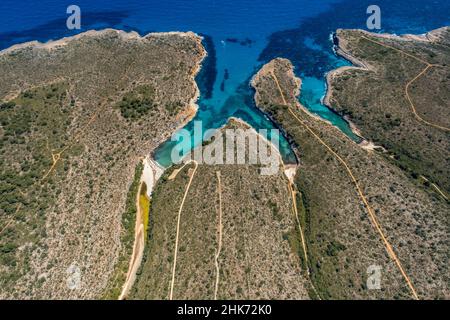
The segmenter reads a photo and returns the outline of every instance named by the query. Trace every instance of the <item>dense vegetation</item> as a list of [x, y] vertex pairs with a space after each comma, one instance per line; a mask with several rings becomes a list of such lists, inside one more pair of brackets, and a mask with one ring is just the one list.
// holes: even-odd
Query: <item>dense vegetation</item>
[[157, 106], [155, 102], [155, 89], [149, 85], [141, 86], [136, 88], [131, 92], [125, 94], [122, 99], [118, 104], [118, 108], [120, 108], [121, 113], [124, 118], [131, 120], [136, 120], [140, 118], [146, 114], [151, 110], [156, 108]]

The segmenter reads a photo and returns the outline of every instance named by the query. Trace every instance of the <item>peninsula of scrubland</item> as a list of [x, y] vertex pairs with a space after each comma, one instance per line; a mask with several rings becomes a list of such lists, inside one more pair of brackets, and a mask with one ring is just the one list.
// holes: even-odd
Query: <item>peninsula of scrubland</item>
[[92, 31], [69, 38], [43, 44], [34, 42], [12, 47], [0, 53], [0, 87], [1, 151], [0, 258], [0, 298], [56, 299], [118, 298], [126, 274], [134, 240], [135, 197], [128, 193], [137, 192], [132, 181], [139, 180], [142, 171], [141, 160], [195, 114], [198, 91], [194, 78], [206, 53], [198, 36], [192, 33], [172, 33], [150, 34], [142, 37], [135, 33], [109, 29], [101, 31]]

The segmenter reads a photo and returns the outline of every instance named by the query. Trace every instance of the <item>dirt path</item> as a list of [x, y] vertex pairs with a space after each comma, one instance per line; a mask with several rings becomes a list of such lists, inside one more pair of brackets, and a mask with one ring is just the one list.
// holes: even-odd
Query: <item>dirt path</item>
[[351, 169], [344, 159], [341, 157], [327, 144], [302, 120], [293, 112], [291, 106], [287, 103], [277, 78], [272, 70], [271, 74], [279, 90], [280, 95], [285, 105], [294, 118], [304, 127], [310, 132], [313, 137], [317, 139], [319, 143], [326, 147], [329, 152], [343, 165], [355, 186], [359, 196], [367, 210], [371, 222], [384, 244], [389, 255], [395, 263], [410, 289], [412, 294], [415, 299], [419, 299], [417, 293], [410, 279], [404, 270], [402, 265], [378, 222], [376, 217], [365, 196]]
[[434, 183], [433, 183], [427, 179], [427, 178], [422, 175], [420, 177], [425, 181], [431, 184], [432, 187], [433, 185], [433, 187], [445, 200], [449, 200], [448, 196]]
[[288, 187], [290, 195], [292, 199], [293, 207], [293, 211], [298, 227], [301, 238], [302, 246], [305, 259], [306, 269], [306, 270], [309, 276], [310, 272], [309, 268], [307, 264], [308, 258], [307, 250], [306, 249], [305, 238], [303, 232], [298, 215], [297, 203], [296, 198], [296, 191], [293, 189], [291, 181], [288, 182]]
[[[11, 218], [0, 231], [0, 234], [3, 233], [4, 229], [5, 231], [9, 225], [13, 222], [13, 215]], [[18, 203], [20, 204], [18, 205], [16, 210], [14, 214], [15, 216], [18, 213], [22, 205], [22, 203]]]
[[140, 265], [143, 255], [144, 248], [145, 244], [144, 229], [143, 219], [143, 215], [140, 204], [140, 197], [142, 189], [143, 182], [141, 180], [136, 197], [136, 211], [135, 234], [135, 239], [133, 247], [133, 251], [130, 260], [129, 267], [127, 273], [126, 280], [122, 288], [122, 291], [119, 297], [119, 301], [125, 299], [129, 292], [136, 278], [136, 274], [137, 270]]
[[301, 240], [302, 247], [305, 259], [306, 276], [318, 300], [322, 300], [312, 281], [310, 277], [310, 269], [308, 263], [308, 257], [306, 245], [306, 242], [301, 224], [299, 218], [297, 204], [296, 200], [296, 196], [298, 193], [293, 187], [295, 172], [293, 174], [289, 172], [290, 170], [286, 168], [286, 167], [280, 155], [280, 162], [282, 165], [283, 170], [288, 180], [288, 191], [292, 200], [292, 209], [294, 217], [298, 227]]
[[218, 183], [219, 207], [219, 219], [218, 232], [219, 230], [218, 248], [215, 256], [216, 278], [214, 296], [214, 300], [217, 300], [218, 287], [220, 278], [220, 269], [218, 260], [221, 252], [222, 244], [222, 233], [223, 229], [222, 220], [222, 199], [221, 178], [221, 173], [222, 172], [218, 171], [216, 172]]
[[[170, 287], [169, 300], [173, 300], [173, 291], [175, 279], [175, 273], [176, 269], [177, 257], [179, 239], [179, 235], [181, 216], [182, 210], [189, 190], [197, 169], [198, 167], [198, 162], [194, 160], [191, 160], [185, 164], [182, 168], [186, 165], [192, 162], [195, 164], [194, 170], [191, 174], [189, 181], [186, 187], [184, 195], [178, 213], [177, 224], [176, 235], [173, 266], [172, 273], [172, 278], [170, 283]], [[173, 179], [175, 178], [174, 176]]]
[[438, 125], [430, 122], [421, 117], [417, 112], [416, 108], [411, 98], [409, 93], [409, 89], [411, 85], [425, 74], [430, 68], [435, 67], [441, 67], [438, 65], [431, 64], [424, 60], [395, 47], [387, 45], [383, 43], [369, 38], [364, 36], [361, 37], [368, 41], [390, 49], [396, 51], [400, 53], [416, 60], [426, 65], [426, 66], [419, 74], [406, 84], [405, 91], [405, 95], [409, 103], [411, 108], [414, 115], [417, 120], [423, 123], [445, 131], [450, 131], [450, 128]]
[[[103, 98], [97, 111], [91, 116], [87, 122], [75, 136], [71, 140], [67, 146], [63, 148], [60, 152], [52, 153], [52, 161], [53, 161], [52, 165], [49, 169], [44, 175], [41, 179], [41, 183], [48, 177], [62, 158], [62, 154], [70, 148], [76, 143], [77, 143], [81, 135], [85, 133], [86, 129], [96, 120], [98, 116], [108, 104], [108, 98]], [[120, 81], [128, 77], [128, 73], [135, 62], [134, 62], [129, 65], [125, 71], [123, 76]], [[119, 91], [119, 85], [116, 85], [116, 91]]]

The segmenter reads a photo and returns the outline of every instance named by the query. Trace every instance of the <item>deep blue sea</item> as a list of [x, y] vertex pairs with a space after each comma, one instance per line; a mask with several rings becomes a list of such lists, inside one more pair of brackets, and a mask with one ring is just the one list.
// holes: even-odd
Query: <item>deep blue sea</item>
[[[202, 120], [204, 128], [218, 128], [231, 116], [236, 116], [244, 119], [256, 128], [273, 128], [272, 123], [253, 106], [253, 92], [248, 82], [261, 65], [275, 57], [289, 58], [295, 65], [297, 75], [302, 77], [303, 82], [300, 100], [309, 110], [330, 121], [353, 139], [358, 140], [344, 120], [320, 102], [326, 91], [324, 77], [328, 71], [349, 63], [333, 54], [330, 34], [338, 28], [357, 28], [366, 29], [367, 7], [373, 3], [381, 7], [381, 32], [400, 33], [421, 33], [446, 25], [450, 25], [450, 0], [444, 0], [278, 0], [274, 1], [264, 0], [188, 0], [141, 0], [73, 0], [69, 1], [53, 0], [28, 1], [0, 0], [0, 49], [19, 43], [32, 40], [45, 41], [92, 29], [113, 28], [136, 31], [143, 35], [151, 31], [192, 31], [204, 35], [209, 55], [197, 80], [201, 90], [200, 107], [194, 121]], [[79, 5], [82, 13], [82, 29], [75, 32], [66, 29], [66, 8], [72, 4]], [[154, 155], [158, 162], [165, 166], [170, 165], [170, 153], [174, 143], [168, 142], [160, 146]], [[282, 139], [280, 149], [286, 161], [296, 161], [286, 140]], [[186, 128], [192, 129], [192, 122]]]

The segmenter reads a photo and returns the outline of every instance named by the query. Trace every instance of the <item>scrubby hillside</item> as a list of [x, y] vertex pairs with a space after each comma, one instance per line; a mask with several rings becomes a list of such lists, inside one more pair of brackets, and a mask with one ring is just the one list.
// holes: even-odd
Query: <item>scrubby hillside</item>
[[[306, 208], [303, 227], [307, 244], [308, 262], [312, 281], [321, 297], [326, 299], [395, 298], [409, 299], [414, 298], [449, 298], [448, 243], [449, 205], [430, 188], [416, 183], [404, 170], [387, 160], [385, 155], [356, 144], [336, 128], [308, 113], [296, 100], [300, 87], [300, 80], [295, 78], [292, 65], [287, 59], [276, 59], [264, 66], [252, 81], [256, 91], [256, 104], [265, 112], [286, 132], [296, 150], [300, 161], [295, 181], [297, 190], [301, 193], [303, 203]], [[367, 286], [368, 277], [381, 267], [381, 290], [370, 290]]]
[[127, 193], [134, 178], [135, 168], [141, 158], [150, 152], [196, 112], [193, 103], [198, 95], [194, 77], [205, 54], [200, 38], [191, 33], [152, 34], [142, 37], [136, 34], [113, 30], [90, 32], [46, 44], [32, 43], [13, 47], [0, 53], [0, 150], [1, 156], [0, 227], [0, 298], [98, 298], [119, 285], [113, 284], [128, 267], [129, 242], [121, 242], [130, 230], [123, 229], [127, 223], [121, 217], [130, 210], [126, 205]]
[[[261, 164], [234, 164], [212, 165], [191, 163], [171, 168], [159, 182], [154, 194], [150, 215], [150, 223], [145, 260], [130, 298], [139, 299], [307, 299], [310, 287], [298, 253], [303, 252], [288, 181], [280, 165], [273, 175], [261, 175]], [[223, 129], [249, 129], [247, 124], [232, 118]]]

